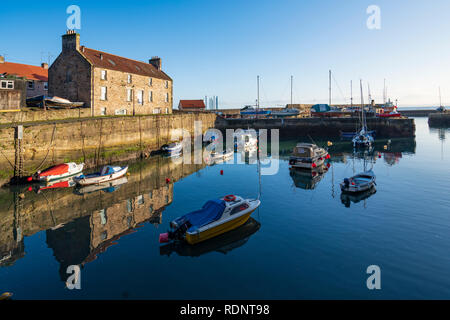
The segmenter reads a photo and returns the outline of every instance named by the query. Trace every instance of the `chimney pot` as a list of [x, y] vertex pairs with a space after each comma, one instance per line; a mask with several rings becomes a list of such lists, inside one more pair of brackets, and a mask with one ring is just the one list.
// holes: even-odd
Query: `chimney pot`
[[45, 69], [48, 69], [48, 64], [46, 63], [41, 63], [41, 67]]
[[5, 63], [5, 59], [4, 56], [0, 56], [0, 63]]

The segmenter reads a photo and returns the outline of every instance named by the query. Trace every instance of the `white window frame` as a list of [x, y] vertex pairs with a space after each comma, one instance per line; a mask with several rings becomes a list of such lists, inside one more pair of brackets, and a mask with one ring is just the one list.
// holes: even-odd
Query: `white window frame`
[[0, 87], [2, 89], [14, 89], [14, 81], [12, 80], [1, 80]]
[[100, 92], [100, 100], [105, 101], [107, 100], [107, 87], [105, 86], [101, 86], [100, 89], [101, 87]]
[[149, 86], [152, 86], [153, 84], [152, 78], [150, 76], [149, 81]]
[[165, 96], [165, 102], [168, 103], [169, 101], [169, 93], [166, 93]]
[[101, 80], [107, 80], [107, 70], [101, 70]]
[[132, 100], [132, 89], [128, 88], [127, 89], [127, 95], [126, 100], [127, 102], [131, 102]]
[[101, 109], [101, 115], [104, 116], [106, 115], [106, 112], [107, 108], [105, 107], [101, 107], [100, 111]]
[[148, 94], [149, 98], [149, 102], [153, 102], [153, 91], [149, 91], [149, 96]]
[[127, 76], [127, 83], [132, 83], [132, 76], [133, 75], [129, 74]]
[[144, 103], [144, 90], [138, 90], [137, 99], [137, 103], [141, 105], [145, 104]]
[[120, 109], [116, 109], [115, 111], [115, 115], [125, 115], [127, 114], [127, 110], [124, 108]]

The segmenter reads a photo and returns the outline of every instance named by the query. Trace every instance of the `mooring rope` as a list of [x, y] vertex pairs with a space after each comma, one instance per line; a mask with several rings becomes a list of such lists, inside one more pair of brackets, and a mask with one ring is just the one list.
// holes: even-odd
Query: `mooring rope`
[[43, 165], [47, 159], [48, 156], [51, 148], [53, 144], [55, 134], [56, 130], [56, 123], [54, 123], [54, 125], [51, 139], [49, 147], [47, 148], [47, 152], [44, 158], [37, 168], [34, 170], [30, 171], [26, 171], [25, 173], [30, 174], [32, 174], [36, 172], [41, 169]]

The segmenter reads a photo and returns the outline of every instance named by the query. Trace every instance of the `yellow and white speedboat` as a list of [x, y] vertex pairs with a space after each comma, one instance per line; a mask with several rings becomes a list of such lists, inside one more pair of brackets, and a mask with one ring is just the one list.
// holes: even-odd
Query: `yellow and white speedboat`
[[256, 210], [260, 205], [260, 201], [256, 199], [245, 199], [239, 196], [232, 195], [228, 195], [220, 199], [207, 201], [201, 209], [187, 214], [176, 219], [170, 223], [171, 231], [160, 235], [159, 240], [161, 244], [172, 240], [184, 240], [190, 244], [195, 244], [217, 236], [226, 232], [234, 229], [244, 224], [249, 218], [252, 212]]

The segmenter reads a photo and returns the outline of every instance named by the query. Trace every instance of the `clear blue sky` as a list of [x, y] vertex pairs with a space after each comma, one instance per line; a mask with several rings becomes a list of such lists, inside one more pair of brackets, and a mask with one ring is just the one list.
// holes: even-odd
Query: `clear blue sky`
[[[154, 54], [162, 57], [163, 69], [174, 79], [174, 106], [181, 99], [203, 99], [205, 95], [218, 95], [221, 107], [241, 107], [256, 100], [256, 76], [261, 75], [261, 106], [272, 106], [288, 103], [290, 98], [289, 76], [294, 75], [294, 103], [328, 102], [328, 70], [332, 69], [336, 84], [333, 80], [333, 103], [349, 102], [350, 80], [354, 80], [354, 99], [359, 100], [359, 78], [364, 80], [364, 92], [367, 100], [367, 81], [375, 99], [381, 103], [383, 91], [383, 79], [386, 78], [389, 97], [399, 100], [399, 105], [439, 105], [438, 87], [441, 86], [443, 103], [450, 105], [450, 43], [447, 38], [450, 33], [450, 0], [421, 1], [417, 0], [276, 1], [272, 0], [246, 1], [241, 0], [187, 1], [158, 0], [150, 1], [4, 1], [0, 10], [0, 24], [1, 28], [0, 55], [6, 55], [7, 61], [38, 65], [42, 60], [47, 61], [49, 52], [54, 60], [60, 51], [62, 34], [66, 31], [67, 7], [73, 3], [81, 7], [81, 43], [85, 46], [134, 59], [146, 61]], [[368, 30], [366, 8], [373, 3], [381, 8], [381, 30]]]

